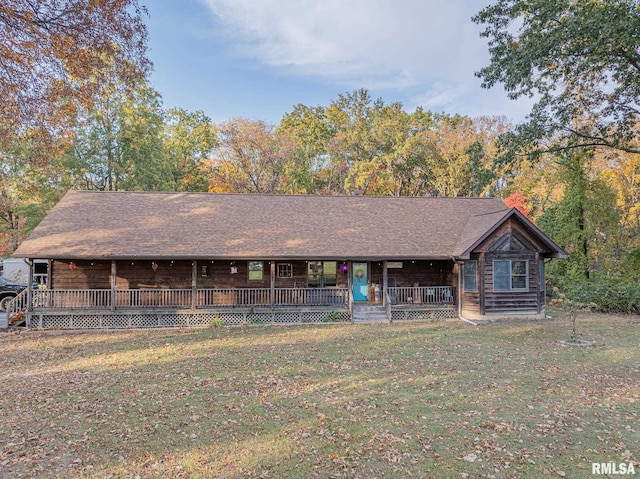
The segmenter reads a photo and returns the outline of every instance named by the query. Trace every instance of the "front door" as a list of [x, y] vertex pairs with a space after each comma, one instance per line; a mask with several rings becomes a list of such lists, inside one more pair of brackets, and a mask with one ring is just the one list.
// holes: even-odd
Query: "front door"
[[352, 283], [353, 301], [368, 301], [368, 267], [367, 263], [353, 263], [352, 268]]

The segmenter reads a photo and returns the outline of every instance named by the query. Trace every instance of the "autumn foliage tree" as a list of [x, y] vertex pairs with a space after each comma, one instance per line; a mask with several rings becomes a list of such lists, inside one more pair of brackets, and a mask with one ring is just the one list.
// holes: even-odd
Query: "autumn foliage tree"
[[146, 53], [147, 31], [143, 19], [146, 12], [137, 0], [4, 0], [0, 6], [0, 95], [0, 148], [6, 151], [9, 137], [36, 131], [41, 133], [38, 139], [58, 134], [71, 125], [78, 105], [89, 108], [105, 83], [102, 72], [118, 72], [118, 81], [127, 85], [146, 76], [150, 66]]
[[528, 217], [531, 211], [531, 208], [527, 206], [528, 201], [527, 198], [518, 191], [517, 191], [504, 199], [505, 205], [510, 208], [515, 208], [519, 211], [525, 216]]
[[262, 121], [242, 119], [236, 119], [217, 125], [219, 145], [213, 156], [212, 163], [213, 176], [210, 185], [210, 191], [219, 192], [266, 193], [285, 193], [285, 174], [289, 162], [292, 157], [292, 149], [288, 137], [277, 131], [275, 126]]
[[51, 162], [73, 143], [78, 112], [92, 111], [96, 101], [102, 97], [105, 89], [112, 88], [114, 83], [128, 88], [145, 79], [151, 65], [146, 57], [147, 31], [144, 23], [145, 9], [137, 0], [3, 0], [0, 4], [0, 126], [0, 237], [10, 237], [6, 242], [12, 251], [26, 230], [36, 222], [59, 196], [60, 172], [51, 170]]

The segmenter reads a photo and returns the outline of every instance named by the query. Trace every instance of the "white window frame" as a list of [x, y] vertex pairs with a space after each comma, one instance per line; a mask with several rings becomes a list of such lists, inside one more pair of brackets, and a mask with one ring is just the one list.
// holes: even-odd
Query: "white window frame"
[[[498, 293], [507, 292], [527, 292], [530, 290], [529, 279], [529, 261], [524, 259], [502, 259], [498, 260], [493, 260], [493, 291]], [[508, 271], [509, 269], [509, 289], [496, 289], [496, 263], [500, 262], [504, 262], [509, 264]], [[513, 288], [513, 262], [525, 262], [525, 288]]]

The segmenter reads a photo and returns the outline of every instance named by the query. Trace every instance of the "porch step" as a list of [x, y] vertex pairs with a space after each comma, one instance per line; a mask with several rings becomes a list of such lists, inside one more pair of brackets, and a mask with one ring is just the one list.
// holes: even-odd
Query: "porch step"
[[367, 303], [361, 304], [353, 303], [353, 323], [388, 323], [388, 319], [385, 307], [380, 304], [371, 304]]

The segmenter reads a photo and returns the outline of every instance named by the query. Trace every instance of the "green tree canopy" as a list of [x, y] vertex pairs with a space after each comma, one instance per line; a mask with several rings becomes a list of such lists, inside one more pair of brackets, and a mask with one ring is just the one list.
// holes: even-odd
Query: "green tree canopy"
[[114, 191], [119, 190], [158, 190], [168, 188], [170, 184], [171, 170], [164, 155], [162, 137], [164, 119], [160, 94], [142, 82], [133, 92], [121, 89], [115, 89], [101, 96], [95, 103], [96, 108], [88, 113], [77, 130], [68, 168], [77, 179], [76, 185], [83, 188]]
[[[491, 63], [477, 73], [486, 88], [502, 83], [510, 98], [515, 99], [525, 96], [534, 97], [538, 100], [528, 118], [528, 122], [517, 129], [520, 145], [546, 139], [547, 144], [538, 144], [542, 150], [593, 147], [607, 147], [640, 153], [636, 142], [640, 105], [640, 7], [638, 0], [497, 0], [494, 4], [485, 8], [473, 17], [473, 21], [484, 26], [481, 36], [488, 39]], [[565, 139], [561, 144], [547, 142], [558, 137]]]

